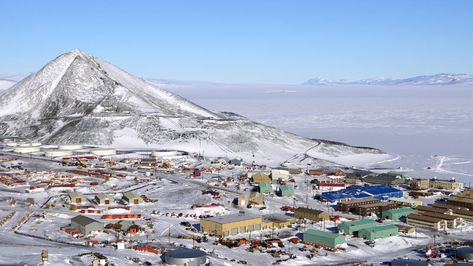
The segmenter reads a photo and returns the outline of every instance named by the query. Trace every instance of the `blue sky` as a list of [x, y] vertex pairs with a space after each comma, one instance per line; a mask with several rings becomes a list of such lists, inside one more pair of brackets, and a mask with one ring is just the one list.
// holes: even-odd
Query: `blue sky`
[[473, 1], [435, 0], [358, 1], [238, 0], [231, 0], [107, 1], [82, 1], [44, 0], [40, 1], [2, 0], [0, 4], [0, 74], [12, 74], [34, 71], [61, 53], [77, 48], [106, 60], [138, 76], [183, 80], [199, 80], [244, 83], [300, 83], [312, 77], [357, 79], [362, 78], [391, 77], [395, 78], [444, 72], [473, 73]]

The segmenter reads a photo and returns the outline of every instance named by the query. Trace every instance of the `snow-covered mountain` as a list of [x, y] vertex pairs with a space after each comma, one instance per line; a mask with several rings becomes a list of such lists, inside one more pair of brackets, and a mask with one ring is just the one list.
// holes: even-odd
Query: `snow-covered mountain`
[[409, 78], [399, 79], [379, 78], [381, 79], [371, 79], [355, 80], [353, 81], [341, 79], [342, 80], [333, 80], [323, 79], [317, 78], [311, 79], [303, 83], [303, 85], [443, 85], [468, 84], [473, 84], [473, 74], [455, 74], [439, 73], [441, 74], [429, 75], [417, 76]]
[[268, 163], [282, 162], [290, 158], [294, 159], [288, 163], [296, 163], [301, 154], [336, 164], [353, 165], [363, 165], [367, 163], [387, 159], [388, 155], [376, 149], [355, 147], [342, 144], [304, 138], [278, 129], [253, 122], [241, 116], [230, 113], [214, 113], [183, 98], [162, 89], [144, 80], [133, 76], [111, 64], [78, 50], [74, 50], [58, 57], [39, 70], [0, 94], [0, 135], [20, 136], [48, 143], [78, 143], [109, 146], [120, 148], [173, 148], [202, 153], [207, 156], [233, 156]]

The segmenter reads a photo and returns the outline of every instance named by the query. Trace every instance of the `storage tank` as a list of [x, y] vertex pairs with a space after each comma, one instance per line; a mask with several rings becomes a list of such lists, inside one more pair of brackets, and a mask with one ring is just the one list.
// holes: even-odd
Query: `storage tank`
[[61, 150], [75, 150], [82, 149], [83, 147], [83, 145], [77, 144], [62, 144], [64, 145], [59, 145], [58, 149], [59, 148]]
[[97, 156], [102, 156], [115, 155], [116, 154], [116, 150], [114, 149], [109, 149], [103, 148], [105, 149], [97, 148], [99, 149], [95, 149], [91, 150], [92, 154], [99, 155]]
[[156, 150], [158, 151], [153, 151], [152, 155], [156, 157], [168, 157], [180, 155], [180, 153], [176, 150]]
[[207, 264], [207, 257], [205, 252], [200, 250], [191, 249], [185, 248], [182, 248], [170, 251], [165, 253], [165, 264], [167, 265], [198, 266]]
[[29, 153], [38, 152], [40, 151], [40, 147], [36, 146], [18, 146], [20, 147], [16, 147], [14, 150], [15, 153], [21, 153], [21, 154], [25, 153]]
[[59, 157], [68, 156], [72, 155], [72, 151], [70, 150], [46, 150], [45, 152], [45, 156], [48, 157]]

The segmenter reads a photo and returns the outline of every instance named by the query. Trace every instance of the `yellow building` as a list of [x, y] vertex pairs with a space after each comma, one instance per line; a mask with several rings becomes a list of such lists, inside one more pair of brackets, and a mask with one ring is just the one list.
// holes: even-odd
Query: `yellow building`
[[221, 237], [225, 237], [240, 234], [254, 231], [258, 231], [262, 229], [263, 221], [261, 216], [240, 213], [238, 214], [233, 214], [229, 215], [217, 216], [209, 218], [201, 219], [200, 224], [200, 232], [205, 233], [216, 235]]
[[431, 188], [435, 189], [454, 190], [458, 190], [463, 189], [463, 183], [457, 182], [454, 179], [450, 180], [441, 180], [434, 178], [432, 179], [418, 179], [412, 180], [410, 185], [412, 189], [423, 190]]
[[411, 181], [410, 186], [412, 189], [421, 190], [428, 189], [430, 186], [430, 181], [427, 179], [416, 179]]
[[454, 179], [450, 180], [445, 180], [431, 179], [430, 182], [430, 188], [440, 189], [451, 190], [458, 190], [463, 189], [463, 183], [457, 182]]
[[272, 181], [269, 176], [261, 172], [259, 172], [254, 174], [253, 174], [251, 178], [252, 178], [253, 182], [258, 184], [261, 183], [271, 183]]

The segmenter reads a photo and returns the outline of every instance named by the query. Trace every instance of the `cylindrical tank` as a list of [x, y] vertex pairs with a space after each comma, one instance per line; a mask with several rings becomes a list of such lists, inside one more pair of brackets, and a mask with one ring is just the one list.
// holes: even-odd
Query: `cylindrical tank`
[[185, 248], [181, 248], [175, 250], [169, 251], [165, 253], [165, 263], [168, 265], [177, 265], [196, 266], [205, 265], [207, 261], [206, 253], [204, 251], [192, 249]]

